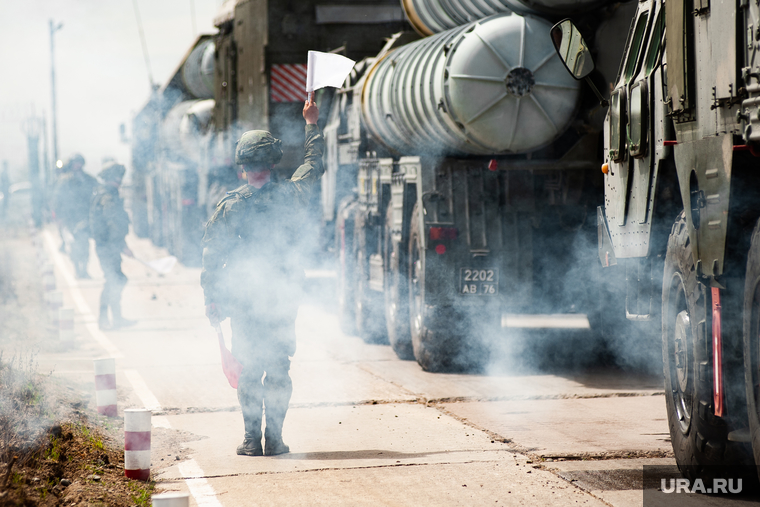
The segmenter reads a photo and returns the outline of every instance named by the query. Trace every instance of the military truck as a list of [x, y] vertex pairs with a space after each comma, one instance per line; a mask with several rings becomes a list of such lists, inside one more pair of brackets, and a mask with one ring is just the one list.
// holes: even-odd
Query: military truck
[[210, 35], [202, 35], [193, 42], [166, 84], [154, 90], [147, 104], [134, 118], [132, 132], [132, 163], [134, 170], [131, 183], [131, 208], [135, 232], [142, 237], [150, 237], [155, 244], [166, 247], [184, 262], [193, 264], [201, 256], [197, 234], [203, 218], [198, 202], [204, 198], [200, 178], [205, 173], [199, 169], [205, 165], [212, 110], [214, 106], [213, 93], [213, 73], [214, 41]]
[[[691, 478], [715, 476], [728, 465], [760, 464], [760, 224], [760, 174], [757, 169], [760, 163], [760, 69], [757, 56], [760, 48], [760, 9], [757, 2], [712, 2], [702, 0], [645, 0], [639, 2], [610, 98], [604, 130], [604, 160], [605, 204], [598, 209], [599, 252], [602, 265], [624, 264], [626, 272], [626, 313], [630, 320], [654, 323], [653, 329], [661, 330], [667, 412], [675, 458], [682, 472]], [[581, 29], [568, 20], [555, 25], [551, 36], [573, 75], [582, 79], [593, 67]]]
[[[269, 130], [283, 141], [284, 158], [278, 166], [281, 176], [289, 176], [303, 158], [303, 121], [300, 115], [305, 97], [307, 50], [335, 51], [357, 60], [377, 53], [383, 46], [385, 36], [410, 27], [397, 0], [355, 0], [345, 6], [322, 0], [271, 2], [267, 0], [226, 0], [214, 20], [218, 33], [200, 37], [183, 57], [169, 81], [158, 89], [134, 119], [132, 152], [135, 171], [133, 205], [136, 232], [167, 248], [187, 263], [200, 263], [199, 246], [204, 224], [216, 204], [226, 192], [242, 184], [239, 168], [234, 164], [235, 143], [243, 132], [255, 128]], [[319, 223], [314, 224], [315, 243]]]
[[[602, 117], [595, 115], [596, 99], [566, 74], [547, 37], [552, 24], [533, 10], [504, 8], [500, 13], [446, 30], [424, 20], [444, 17], [447, 2], [418, 1], [404, 3], [409, 18], [420, 34], [439, 32], [419, 40], [414, 34], [395, 34], [376, 57], [359, 62], [345, 87], [336, 93], [325, 130], [327, 146], [327, 172], [323, 179], [323, 221], [335, 229], [335, 249], [339, 256], [339, 303], [342, 328], [371, 342], [389, 341], [399, 358], [414, 359], [427, 371], [462, 369], [482, 364], [492, 344], [503, 340], [502, 328], [589, 328], [598, 318], [599, 298], [578, 282], [590, 272], [581, 245], [595, 235], [595, 208], [601, 201], [600, 149]], [[597, 78], [611, 82], [623, 47], [613, 33], [602, 29], [620, 19], [626, 27], [633, 12], [631, 5], [587, 3], [583, 22], [604, 32], [597, 42], [616, 52], [606, 76], [601, 71]], [[583, 2], [568, 2], [577, 11]]]

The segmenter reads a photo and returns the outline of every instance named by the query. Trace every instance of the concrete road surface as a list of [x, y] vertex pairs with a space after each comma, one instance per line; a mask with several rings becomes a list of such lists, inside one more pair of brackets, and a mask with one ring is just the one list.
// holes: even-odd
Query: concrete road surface
[[[623, 507], [642, 504], [641, 467], [645, 464], [672, 464], [661, 379], [596, 367], [573, 368], [531, 367], [513, 358], [485, 374], [434, 374], [423, 372], [415, 362], [398, 360], [388, 345], [367, 345], [358, 338], [341, 334], [329, 293], [334, 280], [320, 272], [309, 278], [313, 297], [300, 307], [297, 324], [298, 349], [292, 364], [294, 391], [283, 433], [292, 453], [275, 457], [240, 457], [234, 453], [243, 436], [243, 423], [235, 393], [222, 374], [216, 337], [204, 314], [198, 269], [178, 265], [164, 277], [129, 258], [122, 263], [129, 280], [124, 293], [124, 316], [140, 321], [133, 327], [118, 331], [98, 331], [95, 314], [103, 277], [94, 255], [90, 263], [91, 280], [74, 280], [71, 263], [58, 252], [58, 238], [50, 227], [41, 235], [64, 293], [64, 305], [76, 309], [76, 340], [73, 345], [38, 356], [40, 368], [93, 389], [93, 358], [116, 356], [120, 414], [125, 408], [148, 407], [154, 410], [153, 475], [164, 490], [189, 492], [191, 506], [294, 505], [608, 505]], [[148, 261], [168, 254], [144, 240], [129, 236], [128, 243], [138, 257]], [[229, 343], [229, 325], [223, 326]]]

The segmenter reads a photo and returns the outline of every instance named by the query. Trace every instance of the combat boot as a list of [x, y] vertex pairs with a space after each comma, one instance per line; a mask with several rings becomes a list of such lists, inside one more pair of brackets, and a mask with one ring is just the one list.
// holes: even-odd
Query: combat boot
[[263, 456], [261, 427], [262, 423], [262, 415], [261, 404], [257, 407], [254, 405], [253, 407], [249, 406], [242, 407], [243, 413], [245, 431], [245, 435], [243, 443], [237, 447], [236, 451], [238, 455], [254, 456]]
[[267, 411], [266, 416], [265, 441], [264, 452], [266, 456], [272, 456], [289, 453], [289, 447], [282, 441], [282, 427], [284, 418], [284, 414], [272, 414], [276, 411], [270, 409]]
[[265, 432], [265, 441], [264, 454], [267, 456], [274, 456], [289, 453], [289, 446], [283, 442], [281, 435], [270, 432], [268, 426]]
[[249, 438], [246, 436], [242, 444], [237, 447], [236, 451], [237, 455], [254, 456], [262, 456], [264, 455], [261, 442], [261, 437], [259, 433], [259, 437], [257, 440], [255, 437]]
[[265, 418], [266, 423], [264, 452], [266, 456], [273, 456], [288, 453], [290, 448], [282, 441], [282, 430], [285, 417], [287, 412], [292, 391], [292, 383], [286, 368], [268, 370], [264, 382], [265, 389], [264, 394]]

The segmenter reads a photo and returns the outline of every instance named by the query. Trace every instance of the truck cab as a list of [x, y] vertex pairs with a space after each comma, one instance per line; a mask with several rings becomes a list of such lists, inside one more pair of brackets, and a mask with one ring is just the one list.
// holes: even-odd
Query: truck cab
[[[760, 214], [757, 123], [760, 70], [754, 57], [759, 45], [757, 2], [719, 3], [706, 0], [645, 0], [638, 3], [616, 80], [610, 88], [609, 106], [604, 126], [604, 205], [598, 209], [599, 255], [603, 266], [623, 264], [626, 274], [626, 317], [642, 324], [643, 334], [661, 334], [667, 412], [675, 458], [683, 474], [692, 479], [721, 475], [731, 466], [760, 464], [760, 420], [758, 416], [759, 355], [757, 318], [760, 299], [760, 241], [758, 225]], [[570, 73], [580, 79], [566, 46], [575, 27], [568, 19], [552, 27], [552, 38]], [[583, 44], [576, 44], [573, 50], [584, 51]]]

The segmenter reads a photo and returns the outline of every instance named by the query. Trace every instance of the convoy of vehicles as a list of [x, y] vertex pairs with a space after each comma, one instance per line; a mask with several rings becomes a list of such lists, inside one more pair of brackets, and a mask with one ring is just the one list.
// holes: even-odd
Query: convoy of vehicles
[[357, 2], [342, 7], [317, 1], [276, 4], [261, 0], [228, 0], [215, 20], [219, 32], [196, 40], [168, 83], [157, 91], [135, 120], [133, 161], [136, 172], [133, 211], [137, 233], [151, 238], [188, 263], [199, 262], [202, 225], [219, 198], [242, 182], [233, 158], [236, 138], [250, 128], [269, 129], [284, 142], [281, 175], [288, 176], [302, 158], [303, 129], [299, 114], [302, 107], [307, 49], [339, 51], [359, 62], [342, 89], [318, 92], [328, 153], [321, 195], [321, 223], [306, 226], [337, 259], [342, 326], [369, 341], [389, 341], [399, 357], [416, 360], [429, 371], [466, 368], [483, 362], [493, 341], [503, 340], [504, 329], [544, 327], [594, 328], [606, 312], [591, 284], [596, 260], [582, 248], [595, 238], [595, 211], [602, 198], [601, 149], [602, 116], [592, 93], [566, 74], [546, 34], [560, 15], [573, 14], [596, 35], [593, 47], [606, 56], [594, 79], [611, 83], [623, 46], [618, 27], [628, 25], [635, 4], [591, 0], [501, 0], [484, 9], [482, 2], [421, 0]]
[[[605, 140], [604, 161], [605, 203], [599, 210], [600, 259], [604, 265], [624, 264], [626, 272], [627, 318], [661, 324], [667, 412], [675, 458], [682, 472], [690, 478], [720, 476], [729, 466], [760, 465], [760, 196], [760, 134], [760, 9], [756, 2], [721, 3], [695, 0], [642, 0], [638, 4], [617, 78], [612, 89], [604, 130]], [[561, 55], [573, 61], [590, 57], [576, 27], [564, 20], [551, 32]], [[578, 77], [585, 75], [572, 61], [568, 67]]]
[[[399, 358], [414, 359], [427, 371], [468, 368], [483, 363], [494, 341], [504, 341], [504, 328], [547, 327], [587, 328], [600, 320], [600, 302], [586, 282], [595, 264], [579, 247], [594, 231], [594, 211], [602, 196], [599, 149], [601, 122], [593, 110], [597, 105], [563, 69], [547, 37], [551, 23], [523, 6], [524, 16], [509, 10], [410, 42], [408, 34], [395, 34], [377, 56], [359, 63], [350, 82], [337, 93], [325, 129], [328, 171], [323, 180], [323, 222], [335, 224], [336, 249], [339, 253], [339, 304], [343, 328], [370, 341], [389, 341]], [[572, 11], [598, 7], [584, 17], [587, 25], [599, 28], [620, 18], [627, 26], [633, 9], [620, 3], [600, 10], [595, 2], [573, 2]], [[444, 17], [444, 2], [405, 2], [408, 16], [420, 33], [434, 32], [438, 27], [425, 19]], [[611, 33], [597, 41], [619, 57], [623, 49]], [[612, 81], [613, 68], [600, 78]]]

